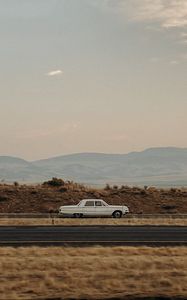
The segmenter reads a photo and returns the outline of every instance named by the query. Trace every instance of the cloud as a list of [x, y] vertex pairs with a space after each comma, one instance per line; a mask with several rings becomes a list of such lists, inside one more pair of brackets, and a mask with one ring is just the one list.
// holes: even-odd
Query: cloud
[[179, 64], [179, 61], [175, 60], [171, 60], [170, 63], [170, 65], [175, 65]]
[[107, 8], [114, 11], [122, 12], [126, 17], [132, 21], [137, 21], [135, 22], [142, 21], [152, 23], [159, 23], [160, 27], [165, 28], [178, 28], [187, 26], [187, 0], [103, 0], [94, 0], [99, 6], [99, 1], [102, 3], [102, 7]]
[[[147, 0], [130, 0], [131, 4], [129, 7], [129, 11], [132, 18], [133, 19], [138, 21], [155, 22], [159, 23], [161, 27], [166, 28], [183, 27], [187, 25], [187, 1], [185, 0], [151, 0], [153, 1]], [[121, 1], [124, 2], [126, 1]]]
[[45, 75], [50, 76], [58, 76], [63, 74], [63, 71], [61, 70], [54, 70], [49, 72]]
[[180, 40], [181, 38], [180, 43], [185, 44], [187, 44], [187, 32], [182, 32], [180, 35]]

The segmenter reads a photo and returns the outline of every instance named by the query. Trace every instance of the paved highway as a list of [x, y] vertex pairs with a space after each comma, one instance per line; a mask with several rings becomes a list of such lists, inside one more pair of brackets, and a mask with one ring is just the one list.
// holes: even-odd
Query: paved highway
[[42, 246], [47, 245], [55, 245], [53, 246], [62, 245], [108, 245], [150, 245], [154, 246], [179, 245], [187, 245], [187, 227], [171, 226], [99, 226], [0, 226], [0, 246], [14, 245], [15, 246], [34, 245], [38, 245]]

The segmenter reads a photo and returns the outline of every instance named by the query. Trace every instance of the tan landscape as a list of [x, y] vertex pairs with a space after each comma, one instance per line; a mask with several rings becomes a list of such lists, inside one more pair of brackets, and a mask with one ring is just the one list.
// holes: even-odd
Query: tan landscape
[[187, 74], [187, 0], [0, 0], [0, 81], [1, 85], [0, 92], [0, 300], [187, 300], [187, 137]]
[[159, 225], [168, 226], [187, 226], [187, 218], [164, 218], [164, 216], [161, 218], [136, 218], [138, 217], [129, 218], [125, 217], [120, 219], [108, 218], [83, 218], [79, 219], [73, 218], [57, 218], [59, 217], [51, 218], [0, 218], [0, 226], [10, 226], [14, 225], [19, 226], [46, 225], [50, 225], [52, 226], [56, 225], [69, 226], [100, 225], [111, 225], [122, 226], [126, 225], [131, 226], [144, 226], [148, 225], [161, 226]]
[[89, 187], [79, 184], [73, 182], [65, 181], [61, 179], [52, 179], [52, 180], [40, 185], [20, 185], [16, 181], [15, 184], [0, 184], [0, 213], [45, 213], [58, 211], [59, 207], [62, 205], [77, 204], [81, 199], [88, 198], [101, 198], [109, 204], [116, 204], [127, 205], [129, 208], [131, 213], [140, 214], [153, 214], [157, 213], [164, 214], [183, 214], [187, 213], [187, 188], [180, 188], [160, 189], [153, 187], [146, 187], [142, 188], [138, 187], [129, 187], [124, 185], [120, 186], [112, 186], [106, 185], [106, 187], [102, 189], [98, 189]]
[[0, 261], [1, 275], [0, 294], [1, 299], [15, 300], [18, 299], [96, 299], [131, 299], [146, 297], [172, 297], [186, 299], [187, 295], [187, 247], [160, 248], [138, 247], [106, 247], [76, 248], [56, 247], [42, 248], [32, 247], [30, 248], [0, 248]]

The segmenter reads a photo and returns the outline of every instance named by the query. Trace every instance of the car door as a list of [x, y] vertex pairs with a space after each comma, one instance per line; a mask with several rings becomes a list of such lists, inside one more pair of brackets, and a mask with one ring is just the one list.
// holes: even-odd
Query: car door
[[109, 212], [107, 206], [102, 202], [104, 201], [99, 200], [95, 200], [95, 215], [101, 216], [105, 216], [109, 215]]
[[87, 200], [84, 205], [82, 212], [83, 212], [83, 215], [88, 216], [94, 216], [95, 214], [95, 204], [94, 200]]

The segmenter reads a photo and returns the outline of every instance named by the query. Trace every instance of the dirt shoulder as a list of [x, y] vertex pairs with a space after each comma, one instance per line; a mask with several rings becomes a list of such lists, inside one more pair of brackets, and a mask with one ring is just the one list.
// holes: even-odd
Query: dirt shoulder
[[83, 219], [65, 218], [66, 219], [58, 218], [53, 219], [47, 218], [0, 218], [0, 226], [21, 226], [44, 225], [49, 225], [53, 226], [55, 225], [70, 226], [101, 225], [99, 226], [106, 225], [111, 225], [118, 226], [129, 225], [133, 226], [142, 225], [151, 225], [158, 226], [162, 225], [167, 226], [187, 226], [187, 219], [183, 219], [161, 218], [152, 218], [146, 219], [142, 218], [140, 219], [136, 218], [128, 219], [122, 218], [124, 219], [102, 218], [87, 218]]
[[187, 247], [159, 248], [137, 247], [100, 247], [82, 248], [56, 247], [42, 248], [32, 247], [30, 248], [0, 248], [1, 283], [0, 288], [0, 299], [7, 299], [11, 300], [22, 299], [107, 299], [111, 298], [120, 299], [129, 299], [129, 297], [153, 297], [157, 296], [164, 297], [182, 297], [186, 299], [187, 295], [187, 287], [186, 283], [187, 273]]
[[136, 187], [131, 188], [126, 186], [103, 189], [96, 189], [88, 188], [78, 184], [72, 183], [64, 183], [60, 186], [40, 185], [35, 186], [23, 185], [19, 186], [0, 184], [0, 213], [45, 213], [51, 211], [57, 211], [61, 205], [77, 204], [81, 199], [88, 198], [101, 198], [110, 204], [123, 205], [127, 205], [129, 208], [131, 213], [141, 214], [168, 213], [180, 213], [184, 214], [187, 213], [187, 190], [183, 189], [172, 189], [166, 190], [153, 188], [147, 189], [143, 189]]

